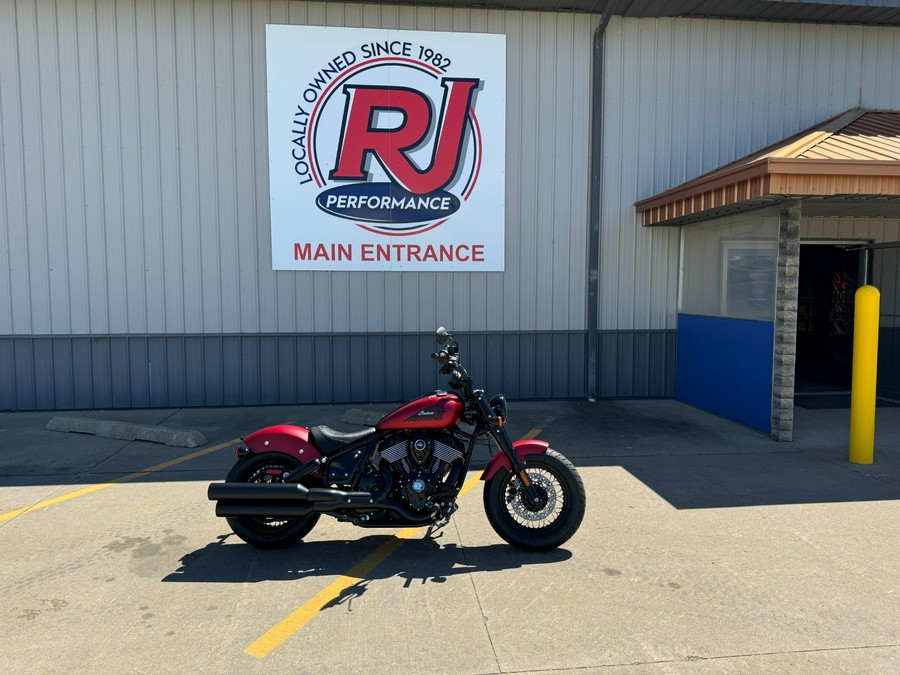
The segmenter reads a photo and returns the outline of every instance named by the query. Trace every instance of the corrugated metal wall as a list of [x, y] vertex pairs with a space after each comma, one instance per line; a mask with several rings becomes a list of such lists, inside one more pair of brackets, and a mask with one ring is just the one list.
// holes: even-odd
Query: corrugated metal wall
[[808, 240], [851, 240], [868, 241], [875, 243], [894, 242], [900, 240], [900, 219], [894, 218], [863, 218], [841, 217], [811, 217], [801, 219], [801, 242]]
[[[604, 65], [603, 148], [599, 323], [600, 333], [642, 330], [672, 332], [675, 327], [679, 230], [672, 228], [643, 228], [632, 204], [696, 177], [852, 107], [900, 108], [900, 28], [836, 25], [816, 25], [692, 19], [626, 19], [614, 16], [605, 33]], [[643, 388], [644, 373], [662, 371], [670, 378], [674, 363], [660, 345], [658, 351], [633, 350], [636, 360], [623, 362], [602, 351], [600, 366], [601, 395], [618, 395]]]
[[[377, 352], [385, 342], [396, 344], [443, 324], [505, 346], [508, 335], [524, 342], [529, 372], [553, 362], [553, 378], [536, 382], [526, 374], [514, 377], [500, 364], [521, 354], [501, 352], [486, 375], [525, 396], [583, 396], [584, 356], [590, 55], [594, 18], [566, 13], [531, 13], [345, 3], [188, 0], [15, 0], [0, 3], [0, 220], [0, 244], [6, 269], [0, 273], [0, 366], [3, 383], [0, 408], [237, 403], [298, 400], [346, 400], [371, 397], [380, 385], [362, 385], [334, 373], [333, 383], [272, 385], [271, 372], [292, 372], [307, 355], [307, 342], [315, 342], [317, 359], [342, 354], [357, 334], [367, 335], [365, 349], [351, 349], [363, 381], [375, 382], [385, 366]], [[277, 23], [507, 33], [508, 41], [507, 269], [505, 273], [424, 273], [272, 272], [270, 258], [264, 24]], [[434, 377], [400, 376], [400, 388], [386, 383], [383, 396], [393, 400], [410, 395]], [[394, 348], [393, 361], [429, 356]], [[388, 371], [408, 373], [404, 364], [390, 364]]]
[[[522, 397], [585, 395], [586, 265], [592, 36], [599, 19], [582, 15], [339, 3], [191, 0], [14, 0], [0, 3], [0, 252], [0, 408], [241, 403], [297, 400], [353, 400], [380, 391], [383, 365], [374, 359], [381, 348], [414, 360], [403, 340], [418, 339], [441, 322], [501, 351], [485, 363], [485, 378]], [[270, 261], [265, 113], [264, 24], [285, 23], [507, 33], [507, 272], [485, 274], [272, 272]], [[679, 236], [676, 229], [641, 229], [632, 204], [853, 106], [900, 108], [900, 29], [695, 20], [613, 18], [605, 34], [603, 105], [597, 109], [604, 133], [600, 254], [599, 379], [602, 396], [660, 396], [674, 392], [674, 340]], [[310, 340], [317, 355], [342, 354], [347, 339], [353, 356], [372, 355], [327, 386], [281, 383], [285, 372], [304, 378]], [[425, 366], [397, 366], [384, 397], [405, 397], [433, 381]], [[536, 375], [549, 363], [551, 381]]]
[[[584, 330], [585, 266], [590, 61], [592, 21], [578, 15], [324, 3], [185, 0], [17, 0], [0, 4], [0, 76], [2, 80], [3, 200], [8, 273], [0, 275], [0, 334], [104, 334], [424, 331], [442, 322], [465, 331]], [[368, 273], [276, 273], [271, 270], [268, 203], [264, 24], [281, 23], [507, 33], [508, 37], [508, 271], [502, 274]]]
[[[446, 385], [429, 354], [435, 349], [433, 335], [366, 334], [295, 335], [163, 336], [0, 337], [0, 409], [48, 409], [210, 406], [403, 400]], [[572, 398], [584, 391], [584, 335], [579, 332], [551, 332], [538, 334], [514, 333], [499, 335], [476, 333], [459, 337], [466, 365], [479, 384], [491, 392], [503, 392], [511, 398]]]

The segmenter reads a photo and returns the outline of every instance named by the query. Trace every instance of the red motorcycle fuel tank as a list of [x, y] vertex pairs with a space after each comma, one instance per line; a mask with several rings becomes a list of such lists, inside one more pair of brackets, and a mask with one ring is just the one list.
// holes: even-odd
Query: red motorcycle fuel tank
[[438, 391], [407, 403], [384, 417], [376, 426], [379, 431], [390, 430], [417, 429], [437, 429], [448, 428], [458, 425], [463, 413], [463, 404], [458, 396], [446, 392]]

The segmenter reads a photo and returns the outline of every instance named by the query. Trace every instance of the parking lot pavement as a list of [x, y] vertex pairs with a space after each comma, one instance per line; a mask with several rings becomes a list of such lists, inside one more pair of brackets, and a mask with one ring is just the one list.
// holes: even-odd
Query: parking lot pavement
[[[898, 673], [900, 663], [900, 409], [879, 410], [874, 465], [850, 465], [846, 460], [846, 411], [796, 410], [796, 442], [785, 444], [672, 401], [562, 402], [511, 403], [511, 434], [519, 437], [533, 428], [573, 460], [585, 480], [589, 506], [581, 530], [563, 548], [544, 554], [525, 554], [503, 544], [484, 518], [480, 483], [462, 497], [453, 521], [433, 537], [417, 531], [364, 530], [323, 518], [304, 543], [285, 551], [260, 551], [239, 542], [205, 497], [207, 482], [222, 479], [233, 461], [232, 440], [260, 426], [287, 421], [338, 425], [345, 408], [325, 406], [76, 413], [118, 420], [201, 431], [210, 443], [196, 450], [45, 431], [50, 413], [0, 413], [0, 627], [4, 634], [0, 666], [2, 673], [109, 672], [499, 673], [503, 672], [722, 673]], [[265, 655], [245, 653], [262, 642]]]

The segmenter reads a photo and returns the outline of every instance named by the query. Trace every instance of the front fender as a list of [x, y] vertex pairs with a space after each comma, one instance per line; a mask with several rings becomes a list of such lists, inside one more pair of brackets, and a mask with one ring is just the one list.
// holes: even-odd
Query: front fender
[[[546, 453], [549, 446], [548, 442], [537, 440], [523, 440], [512, 443], [516, 455], [523, 463], [527, 456]], [[506, 455], [501, 451], [494, 455], [481, 476], [481, 480], [490, 480], [502, 467], [508, 471], [512, 470], [512, 466], [510, 461]]]
[[271, 452], [282, 453], [297, 459], [303, 464], [322, 458], [322, 453], [310, 442], [308, 428], [291, 425], [276, 425], [261, 429], [249, 435], [242, 440], [252, 454]]

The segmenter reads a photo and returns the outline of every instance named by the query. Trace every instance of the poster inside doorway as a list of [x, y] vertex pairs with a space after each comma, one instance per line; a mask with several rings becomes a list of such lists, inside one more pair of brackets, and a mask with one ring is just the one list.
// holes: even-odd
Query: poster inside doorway
[[269, 25], [266, 32], [272, 252], [273, 270], [503, 271], [504, 265], [505, 191], [505, 35], [276, 25]]

